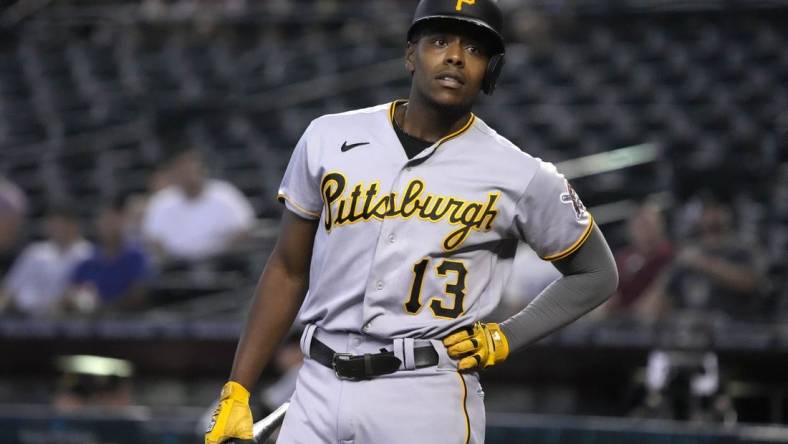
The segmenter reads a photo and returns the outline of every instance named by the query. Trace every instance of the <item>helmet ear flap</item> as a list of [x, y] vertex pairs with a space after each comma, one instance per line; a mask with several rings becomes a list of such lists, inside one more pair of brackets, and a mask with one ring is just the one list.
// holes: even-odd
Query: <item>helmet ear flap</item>
[[482, 90], [486, 95], [491, 95], [495, 89], [496, 83], [505, 63], [504, 54], [496, 54], [491, 56], [486, 70], [482, 86]]

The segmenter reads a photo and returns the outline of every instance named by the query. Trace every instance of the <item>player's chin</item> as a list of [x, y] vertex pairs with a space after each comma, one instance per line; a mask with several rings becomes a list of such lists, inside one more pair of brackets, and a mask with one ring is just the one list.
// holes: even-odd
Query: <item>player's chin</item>
[[465, 88], [461, 89], [437, 88], [432, 91], [431, 98], [435, 104], [441, 107], [451, 108], [466, 107], [471, 105], [474, 101], [478, 93]]

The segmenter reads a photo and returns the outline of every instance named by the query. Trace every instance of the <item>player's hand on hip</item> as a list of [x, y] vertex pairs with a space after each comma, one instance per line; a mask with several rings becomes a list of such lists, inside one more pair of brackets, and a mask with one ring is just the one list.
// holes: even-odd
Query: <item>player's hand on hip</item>
[[507, 339], [497, 323], [483, 323], [477, 322], [471, 327], [466, 327], [456, 331], [446, 337], [443, 341], [451, 358], [459, 359], [458, 370], [469, 370], [489, 367], [505, 360], [509, 353], [509, 348]]
[[222, 389], [219, 404], [211, 417], [211, 421], [205, 436], [205, 444], [219, 444], [226, 440], [237, 438], [250, 441], [253, 437], [253, 422], [249, 402], [250, 393], [242, 385], [229, 380]]

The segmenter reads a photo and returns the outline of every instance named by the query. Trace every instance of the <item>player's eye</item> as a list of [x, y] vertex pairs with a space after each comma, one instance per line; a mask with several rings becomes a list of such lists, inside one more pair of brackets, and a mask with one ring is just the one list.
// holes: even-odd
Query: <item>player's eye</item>
[[432, 41], [434, 45], [440, 47], [444, 47], [448, 45], [448, 41], [443, 37], [433, 37]]
[[472, 54], [478, 54], [481, 52], [479, 47], [475, 45], [467, 45], [465, 50]]

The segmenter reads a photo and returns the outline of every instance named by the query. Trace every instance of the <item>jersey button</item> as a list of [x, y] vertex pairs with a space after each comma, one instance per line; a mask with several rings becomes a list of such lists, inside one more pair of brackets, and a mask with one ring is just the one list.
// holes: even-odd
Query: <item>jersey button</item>
[[376, 286], [376, 288], [378, 291], [383, 290], [384, 286], [384, 282], [382, 281], [377, 281]]
[[389, 243], [395, 243], [396, 239], [396, 235], [392, 233], [390, 235], [389, 233], [388, 239]]

